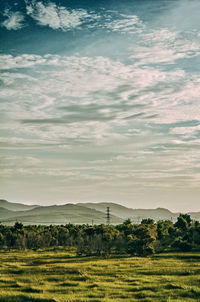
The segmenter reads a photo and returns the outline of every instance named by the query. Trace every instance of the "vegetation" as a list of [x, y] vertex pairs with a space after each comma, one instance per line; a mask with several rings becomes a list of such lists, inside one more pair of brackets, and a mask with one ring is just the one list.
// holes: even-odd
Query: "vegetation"
[[181, 214], [174, 225], [171, 221], [160, 221], [156, 223], [151, 219], [146, 219], [142, 220], [141, 224], [133, 224], [129, 218], [122, 224], [114, 226], [112, 225], [75, 225], [71, 224], [63, 225], [38, 226], [34, 225], [25, 226], [17, 221], [14, 226], [8, 226], [0, 225], [0, 248], [5, 249], [31, 249], [48, 248], [67, 247], [76, 249], [77, 255], [97, 255], [120, 254], [124, 254], [136, 256], [144, 256], [163, 251], [174, 249], [182, 251], [189, 251], [193, 248], [199, 248], [200, 242], [200, 223], [196, 221], [192, 221], [188, 214]]
[[33, 225], [25, 226], [17, 221], [14, 226], [0, 225], [0, 302], [44, 302], [75, 302], [125, 301], [129, 302], [134, 301], [152, 302], [157, 301], [200, 301], [200, 252], [198, 252], [200, 243], [200, 222], [192, 221], [189, 215], [185, 214], [179, 216], [175, 224], [170, 221], [160, 221], [156, 223], [151, 219], [145, 219], [139, 224], [133, 224], [129, 218], [123, 223], [116, 226], [110, 225], [75, 225], [71, 224], [55, 226], [39, 226]]
[[73, 254], [73, 250], [59, 248], [55, 250], [21, 251], [4, 251], [0, 252], [1, 263], [0, 268], [0, 301], [3, 302], [69, 302], [131, 302], [135, 301], [148, 302], [180, 302], [200, 301], [200, 252], [172, 253], [165, 253], [153, 255], [149, 257], [111, 257], [105, 258], [99, 256], [81, 257], [77, 257]]

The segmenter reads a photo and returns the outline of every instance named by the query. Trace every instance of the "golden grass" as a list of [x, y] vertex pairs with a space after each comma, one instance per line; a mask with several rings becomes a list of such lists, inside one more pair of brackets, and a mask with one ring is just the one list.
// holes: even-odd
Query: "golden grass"
[[40, 302], [102, 302], [116, 302], [120, 301], [127, 302], [137, 301], [150, 302], [154, 302], [200, 301], [200, 253], [196, 252], [190, 253], [177, 253], [161, 254], [146, 258], [133, 257], [109, 258], [105, 259], [98, 257], [76, 257], [68, 251], [59, 248], [57, 251], [20, 251], [0, 252], [0, 301], [11, 302], [27, 302], [31, 301]]

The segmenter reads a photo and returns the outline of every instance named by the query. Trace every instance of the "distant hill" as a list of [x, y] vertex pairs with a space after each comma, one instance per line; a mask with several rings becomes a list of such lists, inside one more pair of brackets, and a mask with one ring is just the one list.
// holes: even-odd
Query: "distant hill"
[[[21, 222], [24, 224], [65, 224], [69, 223], [78, 224], [106, 224], [106, 210], [109, 206], [111, 215], [111, 224], [120, 224], [126, 219], [130, 218], [135, 223], [140, 223], [142, 219], [151, 218], [156, 221], [161, 220], [170, 220], [175, 221], [180, 213], [174, 213], [165, 208], [149, 209], [133, 209], [114, 203], [107, 202], [93, 203], [83, 203], [59, 205], [47, 206], [39, 206], [35, 205], [31, 206], [18, 203], [12, 203], [5, 200], [0, 200], [0, 221], [5, 224], [14, 224], [16, 220]], [[200, 212], [190, 212], [191, 218], [200, 221]]]
[[147, 218], [151, 218], [157, 221], [160, 220], [176, 220], [176, 219], [178, 215], [177, 213], [173, 213], [167, 209], [163, 208], [151, 209], [136, 209], [128, 208], [119, 204], [102, 202], [100, 203], [79, 203], [78, 205], [86, 206], [86, 207], [95, 209], [100, 211], [105, 212], [107, 207], [110, 207], [110, 213], [114, 215], [119, 217], [123, 219], [128, 219], [128, 218], [132, 219], [136, 223], [141, 221], [143, 219]]
[[190, 215], [192, 219], [200, 221], [200, 212], [187, 212], [189, 213], [186, 213]]
[[34, 208], [39, 206], [37, 205], [27, 205], [20, 203], [14, 203], [6, 201], [7, 200], [0, 199], [0, 207], [13, 211], [23, 211], [32, 209]]
[[[49, 206], [40, 206], [30, 210], [15, 212], [15, 215], [13, 215], [14, 212], [10, 211], [10, 217], [7, 216], [4, 220], [1, 217], [1, 222], [7, 224], [13, 224], [17, 220], [25, 224], [65, 224], [69, 223], [78, 224], [106, 224], [106, 217], [105, 213], [98, 211], [94, 209], [72, 204], [67, 204], [63, 205], [57, 206], [59, 205]], [[111, 220], [113, 224], [118, 224], [123, 222], [124, 220], [111, 214]]]
[[0, 221], [3, 219], [4, 220], [8, 218], [16, 216], [16, 212], [12, 211], [9, 210], [4, 208], [0, 207]]
[[79, 205], [90, 208], [95, 209], [102, 212], [106, 213], [107, 206], [108, 207], [110, 207], [110, 210], [112, 214], [122, 218], [125, 219], [129, 218], [130, 216], [130, 211], [132, 211], [133, 210], [126, 207], [115, 203], [101, 202], [99, 203], [80, 203], [76, 204]]

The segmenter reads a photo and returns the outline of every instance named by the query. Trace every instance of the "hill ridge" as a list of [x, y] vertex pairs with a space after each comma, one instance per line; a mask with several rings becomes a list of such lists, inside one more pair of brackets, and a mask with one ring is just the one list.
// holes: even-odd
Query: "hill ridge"
[[[101, 202], [71, 203], [48, 205], [36, 205], [32, 206], [18, 203], [14, 203], [1, 199], [0, 200], [0, 218], [3, 223], [13, 223], [17, 219], [28, 224], [25, 220], [29, 217], [29, 224], [36, 224], [45, 223], [50, 224], [64, 224], [69, 223], [82, 224], [97, 224], [106, 223], [106, 209], [109, 205], [111, 216], [111, 223], [116, 224], [120, 223], [129, 218], [135, 223], [139, 223], [142, 219], [151, 218], [156, 221], [161, 220], [170, 220], [175, 221], [180, 213], [174, 213], [167, 209], [162, 207], [158, 207], [154, 209], [130, 208], [120, 204], [112, 202]], [[200, 212], [188, 212], [193, 219], [200, 220]]]

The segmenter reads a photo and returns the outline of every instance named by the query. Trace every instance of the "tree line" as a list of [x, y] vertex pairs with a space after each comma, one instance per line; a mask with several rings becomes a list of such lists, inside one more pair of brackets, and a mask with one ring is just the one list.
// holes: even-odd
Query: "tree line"
[[184, 214], [180, 214], [175, 223], [168, 221], [159, 221], [156, 223], [151, 219], [143, 219], [140, 224], [133, 224], [130, 219], [125, 220], [124, 223], [117, 225], [76, 225], [72, 224], [60, 225], [32, 225], [24, 226], [21, 222], [16, 222], [14, 226], [8, 226], [0, 224], [0, 249], [39, 249], [63, 247], [70, 247], [76, 250], [77, 255], [95, 255], [118, 254], [124, 254], [140, 256], [144, 256], [163, 251], [175, 249], [182, 251], [189, 251], [194, 248], [200, 248], [200, 223], [191, 219], [190, 215]]

